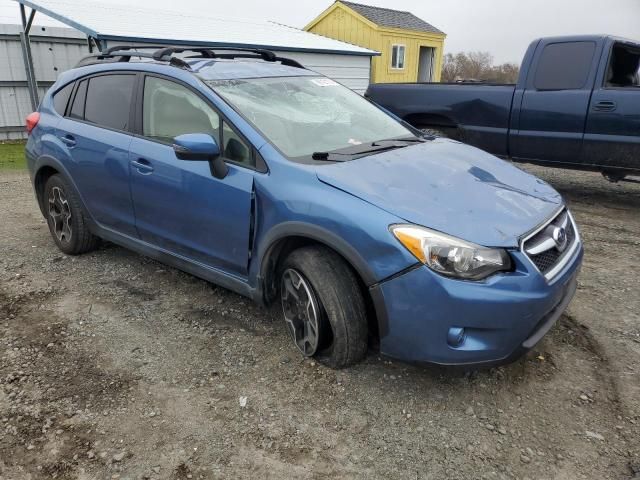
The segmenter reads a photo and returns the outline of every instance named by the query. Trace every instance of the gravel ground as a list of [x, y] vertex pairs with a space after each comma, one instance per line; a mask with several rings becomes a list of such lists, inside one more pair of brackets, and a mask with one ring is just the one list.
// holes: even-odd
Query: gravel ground
[[563, 192], [582, 230], [586, 252], [578, 293], [565, 316], [533, 352], [510, 366], [476, 372], [413, 366], [390, 361], [372, 351], [361, 365], [335, 372], [296, 354], [280, 321], [247, 299], [110, 244], [81, 257], [64, 256], [55, 247], [34, 200], [27, 175], [21, 171], [0, 173], [0, 479], [59, 478], [99, 479], [120, 478], [265, 478], [586, 479], [630, 479], [640, 467], [640, 214], [640, 185], [610, 184], [595, 174], [527, 167]]

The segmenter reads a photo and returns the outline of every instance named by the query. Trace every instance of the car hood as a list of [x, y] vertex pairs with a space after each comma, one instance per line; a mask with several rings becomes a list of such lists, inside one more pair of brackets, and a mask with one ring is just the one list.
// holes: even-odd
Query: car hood
[[317, 175], [320, 181], [358, 197], [410, 223], [421, 225], [485, 246], [517, 247], [521, 236], [552, 216], [562, 204], [562, 197], [545, 182], [522, 171], [509, 163], [476, 148], [446, 139], [438, 139], [421, 144], [397, 149], [351, 161], [317, 167]]

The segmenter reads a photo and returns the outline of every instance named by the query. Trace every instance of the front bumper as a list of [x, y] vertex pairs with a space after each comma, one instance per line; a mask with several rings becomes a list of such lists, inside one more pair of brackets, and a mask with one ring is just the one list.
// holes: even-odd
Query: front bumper
[[[381, 353], [405, 361], [434, 363], [448, 365], [493, 365], [512, 361], [533, 347], [550, 329], [568, 306], [576, 290], [577, 279], [583, 256], [583, 249], [581, 244], [573, 257], [550, 283], [546, 281], [522, 252], [511, 252], [516, 267], [514, 272], [496, 275], [482, 282], [462, 281], [440, 276], [423, 265], [375, 286], [370, 289], [378, 317]], [[451, 330], [464, 328], [464, 341], [454, 346], [448, 340]]]

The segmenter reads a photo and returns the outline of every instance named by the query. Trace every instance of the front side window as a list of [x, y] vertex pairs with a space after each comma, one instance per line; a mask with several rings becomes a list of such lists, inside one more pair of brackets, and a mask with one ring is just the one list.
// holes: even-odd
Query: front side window
[[405, 59], [405, 45], [392, 45], [392, 49], [391, 68], [396, 69], [404, 69]]
[[219, 130], [220, 120], [218, 115], [204, 100], [187, 88], [174, 82], [155, 77], [146, 77], [144, 88], [143, 111], [143, 136], [166, 143], [171, 144], [174, 138], [182, 134], [195, 133], [203, 133], [211, 135], [219, 145]]
[[156, 77], [147, 77], [145, 80], [143, 106], [143, 136], [165, 143], [172, 144], [174, 138], [182, 134], [201, 133], [211, 135], [220, 147], [222, 158], [250, 167], [254, 167], [255, 163], [251, 148], [229, 125], [226, 121], [222, 121], [218, 113], [199, 96], [187, 88], [174, 82]]
[[612, 49], [607, 73], [606, 86], [616, 88], [636, 88], [640, 87], [640, 48], [634, 48], [625, 44], [617, 43]]
[[308, 159], [315, 152], [326, 152], [348, 147], [361, 145], [385, 139], [414, 136], [410, 130], [356, 93], [330, 79], [322, 77], [301, 76], [234, 80], [218, 80], [207, 83], [250, 122], [287, 157], [295, 159]]
[[537, 90], [558, 90], [581, 89], [585, 87], [590, 72], [592, 68], [596, 44], [590, 41], [581, 41], [549, 44], [545, 46], [537, 66], [537, 70], [535, 76], [534, 85]]
[[113, 74], [115, 75], [103, 75], [90, 78], [86, 96], [84, 119], [89, 122], [108, 128], [127, 131], [129, 124], [130, 109], [135, 81], [135, 75]]
[[247, 166], [254, 167], [256, 162], [252, 159], [251, 150], [241, 137], [225, 122], [223, 122], [222, 133], [222, 144], [223, 142], [222, 154], [224, 158]]

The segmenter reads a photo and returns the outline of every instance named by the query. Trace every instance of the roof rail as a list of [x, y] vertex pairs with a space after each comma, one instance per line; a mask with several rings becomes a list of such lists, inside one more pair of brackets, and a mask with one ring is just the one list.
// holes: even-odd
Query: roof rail
[[103, 63], [107, 63], [128, 62], [132, 56], [152, 59], [152, 55], [140, 52], [136, 53], [132, 52], [116, 52], [120, 55], [115, 54], [111, 55], [97, 54], [86, 56], [80, 59], [74, 68]]
[[[272, 51], [264, 49], [256, 49], [240, 47], [168, 47], [157, 50], [153, 55], [153, 58], [158, 61], [169, 60], [174, 54], [178, 53], [191, 52], [198, 53], [200, 57], [207, 58], [224, 58], [228, 59], [243, 58], [260, 58], [265, 61], [272, 62], [279, 62], [285, 65], [297, 68], [306, 68], [298, 62], [292, 59], [278, 56]], [[215, 51], [231, 51], [239, 53], [231, 53], [219, 54]]]
[[[100, 63], [121, 62], [129, 62], [131, 57], [148, 58], [156, 61], [167, 62], [171, 65], [181, 68], [191, 69], [189, 64], [180, 58], [173, 55], [180, 53], [191, 52], [198, 54], [186, 58], [230, 59], [243, 58], [258, 58], [270, 62], [278, 62], [287, 66], [304, 69], [305, 67], [295, 60], [289, 58], [277, 56], [274, 52], [264, 49], [256, 49], [237, 47], [185, 47], [159, 46], [117, 45], [104, 50], [100, 53], [82, 58], [75, 67], [78, 67]], [[236, 53], [216, 53], [221, 50], [225, 51], [238, 52]], [[140, 52], [141, 49], [155, 51], [152, 53]]]

